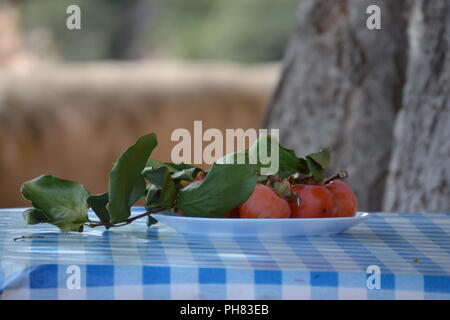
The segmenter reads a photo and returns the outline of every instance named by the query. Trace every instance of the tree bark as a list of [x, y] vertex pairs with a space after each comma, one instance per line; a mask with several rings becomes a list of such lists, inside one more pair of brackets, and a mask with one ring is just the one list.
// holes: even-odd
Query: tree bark
[[[282, 75], [272, 100], [267, 118], [264, 125], [271, 128], [279, 128], [281, 143], [296, 150], [300, 156], [326, 146], [332, 147], [332, 171], [345, 168], [350, 174], [349, 182], [359, 198], [359, 208], [363, 210], [381, 210], [383, 191], [389, 163], [395, 118], [400, 107], [406, 66], [407, 38], [407, 2], [387, 0], [301, 0], [297, 12], [297, 26], [289, 44], [283, 63]], [[374, 4], [381, 8], [381, 30], [369, 30], [365, 24], [369, 16], [366, 12], [367, 7]]]
[[403, 106], [396, 123], [395, 130], [395, 146], [390, 165], [390, 172], [387, 182], [383, 209], [389, 211], [450, 212], [450, 54], [450, 2], [445, 0], [435, 1], [416, 1], [411, 14], [410, 29], [410, 44], [407, 80], [404, 91]]

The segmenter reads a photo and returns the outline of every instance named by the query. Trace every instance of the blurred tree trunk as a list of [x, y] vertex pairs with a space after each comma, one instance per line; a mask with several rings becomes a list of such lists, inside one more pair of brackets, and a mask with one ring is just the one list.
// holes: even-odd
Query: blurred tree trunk
[[132, 51], [136, 41], [136, 30], [138, 23], [134, 17], [136, 14], [138, 6], [142, 3], [141, 0], [130, 0], [126, 1], [116, 1], [111, 4], [116, 6], [121, 17], [120, 22], [112, 37], [109, 54], [112, 59], [126, 59], [135, 58]]
[[[301, 0], [297, 12], [297, 26], [293, 34], [284, 59], [282, 73], [264, 126], [280, 129], [280, 138], [283, 144], [296, 150], [298, 154], [303, 155], [325, 146], [332, 146], [333, 170], [346, 169], [350, 172], [349, 182], [357, 193], [360, 210], [380, 210], [391, 151], [395, 116], [401, 105], [406, 65], [407, 39], [407, 2], [386, 0]], [[381, 8], [381, 30], [369, 30], [366, 26], [366, 21], [369, 16], [366, 12], [367, 7], [374, 4]]]
[[155, 1], [131, 0], [124, 1], [122, 0], [116, 0], [110, 4], [116, 6], [118, 14], [120, 14], [120, 21], [117, 27], [113, 32], [109, 50], [109, 58], [122, 60], [123, 59], [139, 59], [148, 54], [145, 50], [145, 41], [142, 37], [143, 33], [148, 41], [148, 35], [145, 31], [145, 28], [149, 27], [151, 23], [158, 20], [161, 10], [165, 7], [165, 2]]
[[450, 212], [450, 52], [450, 2], [446, 0], [437, 1], [416, 1], [411, 12], [410, 31], [410, 45], [407, 78], [403, 99], [403, 106], [396, 123], [394, 149], [390, 166], [390, 173], [387, 181], [384, 206], [385, 211], [407, 211]]

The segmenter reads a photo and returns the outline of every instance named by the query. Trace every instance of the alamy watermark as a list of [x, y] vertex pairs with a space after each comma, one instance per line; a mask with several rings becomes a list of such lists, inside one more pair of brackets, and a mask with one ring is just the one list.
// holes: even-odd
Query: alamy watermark
[[[202, 164], [206, 164], [210, 165], [216, 162], [224, 164], [255, 164], [259, 163], [266, 166], [261, 168], [260, 173], [263, 175], [275, 174], [278, 170], [279, 166], [279, 129], [226, 129], [224, 134], [220, 129], [212, 128], [203, 131], [202, 121], [194, 121], [194, 130], [192, 135], [189, 130], [182, 128], [176, 129], [172, 132], [171, 139], [172, 142], [179, 142], [172, 148], [171, 155], [171, 161], [175, 163]], [[247, 158], [243, 151], [248, 143], [249, 147], [257, 140], [259, 141], [257, 150], [253, 149], [248, 154]], [[204, 148], [203, 146], [204, 141], [208, 143]]]
[[381, 289], [381, 270], [379, 266], [377, 265], [371, 265], [367, 267], [366, 271], [368, 275], [366, 282], [367, 288], [371, 290], [376, 289]]
[[[66, 27], [70, 30], [81, 30], [81, 10], [80, 6], [76, 5], [69, 5], [66, 9], [66, 13], [69, 15], [66, 20]], [[372, 4], [367, 7], [366, 12], [369, 16], [366, 21], [366, 25], [369, 30], [381, 29], [381, 8], [377, 5]]]
[[66, 20], [66, 25], [67, 29], [72, 30], [80, 30], [81, 28], [81, 8], [77, 5], [69, 5], [66, 9], [66, 13], [69, 15]]
[[66, 283], [66, 287], [70, 290], [77, 290], [81, 289], [81, 270], [79, 266], [77, 265], [71, 265], [67, 267], [66, 272], [69, 276], [67, 278]]
[[379, 6], [377, 5], [369, 5], [366, 10], [366, 13], [371, 15], [367, 18], [366, 23], [366, 25], [369, 30], [380, 29], [381, 29], [381, 10]]

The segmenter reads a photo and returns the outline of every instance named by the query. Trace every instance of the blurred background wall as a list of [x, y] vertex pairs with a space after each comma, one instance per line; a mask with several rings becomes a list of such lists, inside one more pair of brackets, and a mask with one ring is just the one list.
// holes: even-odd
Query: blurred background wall
[[[175, 143], [170, 141], [171, 132], [177, 128], [193, 129], [193, 120], [203, 120], [203, 128], [259, 128], [279, 74], [279, 64], [288, 38], [295, 21], [296, 0], [284, 0], [275, 6], [269, 0], [225, 1], [193, 0], [57, 0], [0, 0], [0, 177], [0, 207], [27, 206], [18, 192], [22, 183], [41, 174], [49, 173], [83, 183], [93, 194], [106, 190], [108, 174], [113, 162], [123, 150], [141, 135], [150, 132], [157, 132], [159, 144], [153, 155], [158, 159], [170, 161], [170, 152]], [[73, 3], [81, 7], [81, 30], [69, 30], [66, 26], [66, 8]]]
[[[450, 212], [450, 2], [446, 0], [416, 0], [404, 1], [380, 0], [90, 0], [0, 0], [0, 177], [0, 207], [26, 206], [19, 193], [21, 183], [41, 174], [49, 173], [81, 182], [93, 193], [105, 192], [109, 169], [117, 156], [140, 135], [149, 132], [158, 133], [159, 145], [153, 156], [162, 160], [170, 160], [171, 132], [178, 128], [192, 129], [194, 120], [203, 120], [203, 128], [279, 128], [282, 144], [303, 155], [328, 145], [332, 150], [332, 164], [329, 174], [345, 168], [350, 174], [349, 182], [357, 195], [360, 209], [372, 211]], [[81, 30], [69, 30], [66, 25], [68, 5], [81, 7]], [[367, 28], [368, 8], [374, 5], [381, 11], [380, 29]]]

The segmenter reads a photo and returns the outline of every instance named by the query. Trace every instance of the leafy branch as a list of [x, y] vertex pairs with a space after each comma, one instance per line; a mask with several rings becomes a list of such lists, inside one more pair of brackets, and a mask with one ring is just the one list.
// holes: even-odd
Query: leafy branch
[[[261, 168], [271, 167], [272, 163], [262, 163], [258, 157], [259, 149], [268, 150], [268, 144], [274, 142], [279, 153], [277, 176], [285, 178], [300, 174], [309, 179], [314, 179], [323, 183], [324, 169], [329, 163], [330, 159], [329, 149], [325, 149], [298, 159], [294, 151], [281, 146], [271, 136], [261, 136], [249, 149], [228, 155], [218, 161], [207, 171], [188, 164], [164, 163], [151, 158], [151, 153], [157, 145], [156, 135], [152, 133], [141, 137], [118, 158], [110, 172], [107, 192], [95, 195], [90, 194], [84, 186], [76, 182], [66, 180], [50, 175], [43, 175], [23, 184], [21, 190], [23, 197], [31, 202], [32, 207], [22, 213], [27, 224], [49, 223], [65, 231], [83, 231], [84, 227], [97, 227], [102, 226], [107, 229], [127, 225], [138, 219], [146, 217], [148, 227], [157, 221], [150, 214], [164, 211], [181, 212], [186, 216], [192, 216], [222, 218], [230, 211], [247, 200], [252, 193], [257, 183], [264, 183], [268, 178], [259, 174]], [[131, 217], [131, 208], [139, 199], [145, 199], [146, 212]], [[228, 161], [237, 155], [243, 156], [246, 165]], [[91, 221], [88, 216], [88, 209], [92, 209], [100, 221]], [[248, 164], [250, 159], [259, 159], [255, 164]]]

